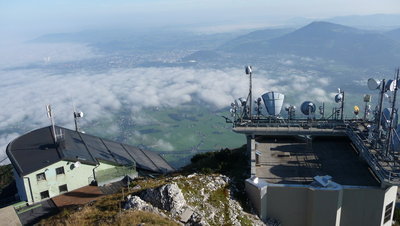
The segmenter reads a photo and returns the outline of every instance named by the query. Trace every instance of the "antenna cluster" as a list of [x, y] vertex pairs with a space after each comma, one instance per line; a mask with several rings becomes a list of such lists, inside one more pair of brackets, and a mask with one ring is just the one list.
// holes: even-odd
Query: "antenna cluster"
[[[395, 105], [396, 101], [399, 79], [399, 69], [396, 69], [395, 79], [390, 79], [386, 81], [385, 79], [380, 80], [372, 78], [368, 79], [367, 85], [370, 90], [379, 90], [379, 100], [378, 104], [375, 109], [374, 114], [374, 127], [371, 134], [371, 141], [374, 147], [384, 150], [385, 157], [389, 157], [389, 155], [392, 151], [400, 149], [399, 144], [400, 139], [398, 134], [400, 131], [398, 131], [398, 110]], [[370, 105], [366, 105], [371, 101], [371, 97], [368, 95], [364, 95], [364, 101], [366, 104], [364, 118], [365, 119], [370, 110]], [[383, 108], [385, 97], [390, 105], [390, 107]]]
[[[58, 132], [56, 131], [55, 124], [55, 118], [50, 104], [49, 103], [46, 107], [47, 116], [50, 120], [52, 129], [52, 134], [54, 138], [54, 140], [56, 144], [60, 142], [64, 139], [65, 135], [63, 130], [60, 128]], [[75, 130], [78, 132], [80, 132], [77, 121], [78, 118], [82, 118], [84, 114], [80, 111], [76, 111], [75, 104], [74, 106], [74, 110], [73, 114], [74, 116]]]

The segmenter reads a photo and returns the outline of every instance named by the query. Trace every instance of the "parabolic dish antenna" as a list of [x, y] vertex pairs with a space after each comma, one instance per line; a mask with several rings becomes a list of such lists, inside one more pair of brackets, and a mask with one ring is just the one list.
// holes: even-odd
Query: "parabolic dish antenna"
[[78, 160], [77, 162], [74, 163], [74, 167], [77, 168], [79, 168], [81, 164]]
[[342, 101], [343, 99], [343, 95], [344, 94], [340, 93], [336, 95], [335, 98], [335, 102], [338, 103]]
[[396, 80], [393, 80], [391, 79], [387, 81], [385, 89], [388, 91], [394, 91], [396, 87]]
[[371, 79], [368, 79], [368, 87], [370, 90], [374, 90], [378, 89], [381, 83], [382, 82], [373, 78], [369, 78]]
[[302, 103], [300, 108], [302, 113], [305, 115], [308, 115], [312, 113], [315, 113], [316, 109], [316, 108], [315, 104], [310, 101], [306, 101]]

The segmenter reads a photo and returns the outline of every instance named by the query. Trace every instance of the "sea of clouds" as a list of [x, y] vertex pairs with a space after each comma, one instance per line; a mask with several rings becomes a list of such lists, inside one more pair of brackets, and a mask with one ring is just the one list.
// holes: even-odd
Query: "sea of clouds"
[[[72, 117], [73, 105], [85, 113], [85, 122], [92, 122], [102, 118], [111, 117], [121, 109], [128, 109], [133, 113], [147, 107], [175, 107], [195, 101], [200, 102], [217, 109], [226, 108], [234, 99], [248, 95], [248, 78], [244, 73], [243, 68], [205, 69], [199, 69], [176, 67], [162, 67], [115, 69], [106, 72], [94, 74], [85, 70], [68, 73], [57, 73], [39, 69], [23, 70], [3, 70], [7, 67], [0, 68], [0, 88], [1, 92], [0, 105], [3, 109], [0, 113], [0, 160], [5, 159], [5, 148], [8, 143], [21, 134], [14, 132], [11, 128], [21, 128], [32, 129], [50, 124], [44, 107], [48, 104], [52, 104], [57, 125], [73, 128], [73, 122]], [[310, 99], [320, 102], [329, 100], [332, 94], [325, 91], [330, 79], [319, 78], [317, 73], [310, 73], [298, 71], [291, 71], [284, 75], [275, 74], [270, 72], [259, 71], [254, 67], [253, 89], [254, 97], [260, 96], [267, 91], [275, 91], [294, 96], [298, 99], [298, 105], [303, 100]], [[58, 57], [61, 53], [57, 47], [52, 53], [52, 58], [58, 59], [59, 61], [90, 57], [90, 49], [84, 46], [81, 48], [71, 45], [76, 51], [67, 51], [68, 55]], [[23, 59], [13, 61], [8, 59], [14, 66], [43, 61], [43, 57], [48, 55], [41, 45], [37, 53]], [[141, 124], [149, 119], [140, 114], [140, 118], [136, 116], [131, 119]], [[65, 45], [61, 48], [69, 49]], [[50, 50], [56, 47], [51, 46]]]

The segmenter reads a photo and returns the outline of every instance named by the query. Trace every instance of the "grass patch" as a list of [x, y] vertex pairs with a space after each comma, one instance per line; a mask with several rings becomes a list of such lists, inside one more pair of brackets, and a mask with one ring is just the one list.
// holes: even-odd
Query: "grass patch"
[[242, 147], [235, 149], [222, 149], [217, 152], [211, 152], [201, 153], [196, 155], [191, 158], [191, 163], [183, 168], [182, 171], [183, 174], [188, 174], [198, 172], [205, 174], [222, 174], [228, 176], [231, 180], [231, 184], [238, 190], [234, 190], [233, 194], [235, 199], [237, 199], [245, 210], [249, 210], [249, 207], [247, 197], [245, 193], [245, 181], [250, 175], [250, 166], [248, 160], [246, 145], [243, 145]]

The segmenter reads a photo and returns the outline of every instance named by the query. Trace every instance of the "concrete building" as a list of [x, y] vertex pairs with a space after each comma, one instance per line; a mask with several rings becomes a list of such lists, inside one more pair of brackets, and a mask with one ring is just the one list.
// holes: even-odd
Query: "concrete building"
[[56, 142], [53, 134], [52, 127], [46, 127], [29, 132], [17, 138], [7, 146], [6, 152], [14, 168], [14, 175], [20, 199], [26, 201], [30, 204], [51, 198], [60, 194], [77, 189], [90, 184], [102, 185], [120, 180], [127, 176], [133, 178], [140, 174], [165, 174], [174, 170], [161, 156], [151, 151], [140, 149], [136, 147], [111, 141], [60, 127], [55, 127], [55, 129], [60, 135]]
[[384, 169], [376, 167], [366, 160], [361, 152], [349, 137], [349, 129], [344, 126], [325, 126], [321, 123], [315, 123], [315, 127], [311, 125], [293, 127], [280, 125], [275, 127], [273, 124], [252, 126], [248, 124], [235, 124], [234, 132], [246, 134], [248, 141], [248, 151], [250, 155], [251, 169], [251, 178], [246, 180], [246, 191], [250, 200], [258, 214], [263, 221], [278, 220], [283, 226], [336, 225], [346, 226], [361, 225], [365, 226], [392, 225], [392, 221], [398, 187], [391, 181], [379, 176]]

